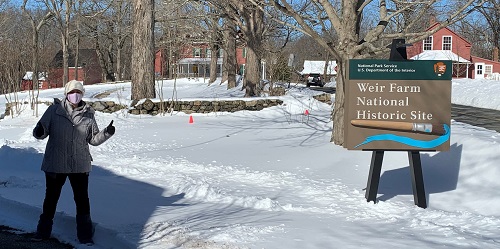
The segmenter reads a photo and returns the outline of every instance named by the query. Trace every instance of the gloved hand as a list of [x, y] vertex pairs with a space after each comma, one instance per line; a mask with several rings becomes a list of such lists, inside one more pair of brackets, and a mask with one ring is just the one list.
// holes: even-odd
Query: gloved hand
[[44, 134], [45, 133], [44, 130], [43, 126], [39, 123], [38, 122], [35, 128], [34, 132], [37, 138], [38, 137], [42, 137]]
[[108, 126], [106, 128], [106, 132], [111, 135], [114, 135], [115, 131], [115, 127], [113, 125], [114, 120], [112, 120]]

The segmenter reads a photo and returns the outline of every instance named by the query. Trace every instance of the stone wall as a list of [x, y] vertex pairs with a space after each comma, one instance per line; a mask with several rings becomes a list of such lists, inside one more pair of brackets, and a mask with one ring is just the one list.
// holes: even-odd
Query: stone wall
[[[0, 119], [8, 116], [12, 115], [13, 110], [12, 109], [19, 103], [17, 102], [9, 102], [11, 103], [6, 103], [6, 108], [4, 113], [0, 115], [1, 118]], [[51, 102], [38, 102], [39, 104], [43, 104], [50, 105], [53, 103]], [[26, 101], [21, 104], [25, 105], [27, 105], [30, 103]]]
[[98, 101], [92, 102], [86, 101], [89, 105], [93, 107], [96, 111], [98, 111], [106, 113], [112, 113], [123, 109], [127, 109], [129, 108], [125, 105], [117, 104], [113, 101]]
[[283, 101], [278, 99], [264, 99], [244, 101], [245, 100], [234, 100], [206, 101], [201, 100], [189, 101], [175, 101], [159, 102], [155, 103], [149, 99], [146, 99], [143, 103], [139, 104], [135, 101], [132, 104], [129, 113], [137, 115], [140, 114], [145, 114], [156, 115], [163, 110], [167, 112], [175, 111], [189, 114], [194, 113], [226, 112], [234, 112], [243, 110], [258, 111], [265, 108], [283, 104]]
[[[108, 113], [110, 113], [123, 109], [128, 109], [127, 105], [123, 105], [117, 104], [112, 101], [100, 101], [92, 102], [86, 101], [86, 103], [87, 103], [91, 106], [97, 111]], [[14, 102], [10, 102], [12, 103], [6, 103], [6, 107], [5, 112], [2, 116], [7, 116], [11, 115], [12, 109], [18, 103]], [[53, 104], [53, 102], [38, 102], [38, 104], [45, 104], [49, 106]], [[24, 102], [25, 105], [29, 104], [28, 102]]]
[[313, 96], [313, 98], [319, 101], [327, 104], [330, 105], [332, 104], [331, 98], [331, 94], [327, 93], [323, 93], [323, 94]]
[[[179, 112], [183, 112], [188, 114], [195, 113], [226, 112], [234, 112], [244, 110], [255, 111], [259, 111], [265, 108], [284, 104], [283, 101], [278, 99], [236, 100], [215, 100], [211, 101], [207, 100], [181, 101], [176, 101], [154, 102], [147, 98], [145, 101], [139, 104], [136, 100], [132, 102], [130, 107], [110, 101], [104, 101], [86, 102], [90, 105], [97, 111], [108, 113], [112, 113], [124, 109], [128, 109], [128, 113], [136, 115], [143, 114], [156, 115], [162, 112], [169, 112], [174, 111]], [[331, 95], [327, 93], [314, 96], [315, 99], [324, 103], [331, 104]], [[4, 116], [9, 116], [11, 112], [11, 108], [16, 103], [7, 103]], [[49, 105], [53, 102], [40, 102]]]

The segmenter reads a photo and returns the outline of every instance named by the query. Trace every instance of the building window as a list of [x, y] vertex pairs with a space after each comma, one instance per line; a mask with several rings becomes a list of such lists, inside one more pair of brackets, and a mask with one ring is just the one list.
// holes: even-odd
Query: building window
[[211, 58], [212, 50], [208, 48], [206, 50], [206, 58]]
[[441, 49], [446, 50], [452, 50], [452, 37], [450, 36], [443, 36], [443, 48]]
[[247, 56], [247, 51], [246, 47], [244, 47], [242, 53], [243, 58], [246, 58]]
[[194, 57], [201, 57], [201, 48], [195, 48], [194, 47], [193, 52]]
[[434, 37], [430, 36], [426, 38], [425, 38], [423, 42], [423, 50], [425, 51], [434, 49], [433, 48], [433, 38]]
[[485, 76], [489, 76], [492, 75], [493, 71], [493, 65], [485, 65], [484, 70], [484, 72]]
[[240, 73], [239, 71], [240, 75], [243, 75], [244, 77], [245, 73], [245, 64], [241, 64], [243, 65], [240, 65], [240, 71], [239, 69]]
[[478, 75], [482, 75], [483, 73], [483, 65], [477, 65], [476, 74]]

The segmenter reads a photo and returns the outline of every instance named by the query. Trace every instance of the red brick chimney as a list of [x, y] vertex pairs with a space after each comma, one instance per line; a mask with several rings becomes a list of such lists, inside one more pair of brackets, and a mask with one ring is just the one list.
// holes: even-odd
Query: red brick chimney
[[493, 50], [493, 61], [498, 62], [499, 60], [499, 49], [498, 47], [494, 47]]
[[436, 20], [436, 16], [434, 15], [430, 15], [429, 20], [429, 26], [430, 26], [434, 25], [437, 21]]

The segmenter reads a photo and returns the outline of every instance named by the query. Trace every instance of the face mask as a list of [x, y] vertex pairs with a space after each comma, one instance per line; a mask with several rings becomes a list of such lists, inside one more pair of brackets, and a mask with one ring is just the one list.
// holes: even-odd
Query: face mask
[[70, 93], [72, 94], [67, 94], [67, 98], [71, 103], [76, 105], [77, 104], [82, 100], [83, 95], [79, 93]]

